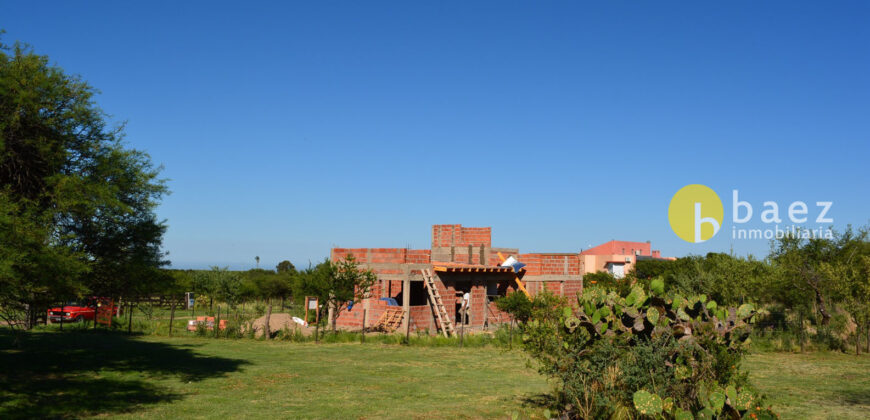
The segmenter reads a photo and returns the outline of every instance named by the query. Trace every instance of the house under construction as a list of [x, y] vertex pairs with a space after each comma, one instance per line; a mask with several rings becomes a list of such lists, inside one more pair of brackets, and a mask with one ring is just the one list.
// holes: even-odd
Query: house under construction
[[[652, 250], [649, 242], [612, 241], [581, 252], [553, 253], [520, 253], [518, 248], [493, 248], [491, 241], [491, 228], [465, 227], [458, 225], [433, 225], [431, 249], [381, 248], [332, 248], [331, 259], [336, 261], [352, 255], [362, 267], [373, 271], [379, 277], [370, 297], [341, 312], [336, 321], [338, 327], [344, 329], [362, 329], [364, 321], [367, 329], [377, 327], [389, 330], [405, 327], [410, 331], [442, 332], [446, 335], [458, 330], [463, 296], [470, 295], [464, 328], [479, 329], [509, 321], [509, 316], [497, 309], [494, 299], [520, 289], [532, 296], [544, 289], [562, 296], [572, 296], [583, 291], [583, 277], [586, 273], [606, 270], [618, 277], [624, 276], [639, 259], [660, 258], [659, 251]], [[525, 267], [505, 265], [505, 260], [521, 262]]]

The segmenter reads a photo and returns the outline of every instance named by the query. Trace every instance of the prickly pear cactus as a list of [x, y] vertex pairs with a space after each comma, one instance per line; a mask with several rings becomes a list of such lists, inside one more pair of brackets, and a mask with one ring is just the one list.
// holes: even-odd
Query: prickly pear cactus
[[[666, 293], [664, 284], [659, 278], [650, 282], [648, 291], [636, 285], [625, 296], [599, 288], [588, 288], [577, 298], [577, 304], [563, 310], [562, 322], [564, 335], [579, 338], [574, 341], [580, 348], [593, 345], [600, 340], [608, 340], [628, 346], [667, 334], [685, 345], [679, 348], [708, 349], [714, 346], [739, 354], [747, 349], [751, 323], [756, 313], [754, 306], [748, 303], [735, 308], [725, 308], [705, 295], [687, 296]], [[638, 390], [632, 394], [634, 408], [641, 417], [679, 419], [712, 418], [775, 418], [775, 413], [756, 405], [754, 393], [731, 385], [723, 387], [716, 383], [703, 382], [704, 389], [694, 401], [676, 401], [668, 395], [658, 395], [648, 390]], [[700, 385], [702, 371], [709, 368], [689, 351], [684, 354], [676, 350], [664, 364], [671, 367], [676, 380]]]
[[661, 413], [663, 409], [662, 399], [657, 395], [643, 390], [639, 390], [633, 394], [633, 400], [635, 408], [640, 414], [647, 415], [656, 415]]
[[750, 331], [749, 324], [756, 312], [752, 304], [744, 304], [737, 308], [724, 308], [704, 295], [685, 297], [678, 294], [665, 295], [663, 281], [656, 279], [651, 282], [649, 295], [639, 286], [634, 286], [626, 297], [619, 296], [615, 291], [607, 291], [597, 288], [586, 289], [578, 298], [578, 310], [565, 314], [565, 325], [571, 332], [582, 327], [594, 340], [603, 336], [624, 336], [628, 341], [638, 337], [651, 337], [667, 332], [684, 341], [711, 340], [726, 344], [734, 350], [746, 345]]

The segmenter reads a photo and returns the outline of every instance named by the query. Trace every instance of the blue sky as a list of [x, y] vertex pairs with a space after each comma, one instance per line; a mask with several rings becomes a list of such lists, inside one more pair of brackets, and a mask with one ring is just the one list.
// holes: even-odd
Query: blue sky
[[[265, 268], [287, 258], [299, 267], [324, 258], [332, 246], [428, 247], [431, 224], [446, 223], [493, 227], [493, 244], [529, 251], [575, 251], [612, 239], [649, 241], [666, 256], [734, 250], [738, 254], [766, 255], [768, 244], [765, 240], [731, 240], [731, 189], [756, 208], [755, 226], [764, 200], [776, 200], [783, 211], [793, 201], [831, 201], [835, 226], [867, 224], [870, 214], [867, 163], [870, 153], [870, 5], [866, 2], [731, 2], [718, 4], [609, 2], [392, 2], [223, 3], [219, 2], [2, 2], [0, 16], [4, 42], [25, 41], [70, 73], [79, 74], [102, 92], [97, 101], [117, 122], [125, 121], [128, 144], [147, 151], [162, 166], [172, 192], [157, 211], [170, 225], [163, 243], [175, 268], [197, 268], [215, 264], [239, 269], [252, 268], [256, 254]], [[684, 242], [671, 231], [666, 217], [669, 199], [680, 187], [696, 182], [714, 188], [725, 204], [726, 222], [718, 235], [701, 245]]]

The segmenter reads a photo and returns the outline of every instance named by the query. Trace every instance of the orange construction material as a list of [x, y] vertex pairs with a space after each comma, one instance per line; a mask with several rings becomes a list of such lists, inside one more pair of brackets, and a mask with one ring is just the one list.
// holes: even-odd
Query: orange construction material
[[[516, 276], [515, 280], [518, 286], [518, 287], [527, 297], [531, 298], [530, 294], [528, 292], [525, 287], [523, 282], [520, 280], [519, 276]], [[497, 254], [502, 263], [507, 259], [500, 253], [502, 252], [497, 252]]]

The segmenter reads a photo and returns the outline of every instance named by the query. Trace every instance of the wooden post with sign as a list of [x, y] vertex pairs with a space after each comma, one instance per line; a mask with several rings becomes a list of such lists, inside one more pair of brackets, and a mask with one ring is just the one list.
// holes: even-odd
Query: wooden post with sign
[[319, 301], [317, 297], [309, 296], [305, 296], [305, 320], [306, 324], [309, 323], [308, 317], [309, 310], [314, 310], [315, 314], [315, 324], [319, 324]]

